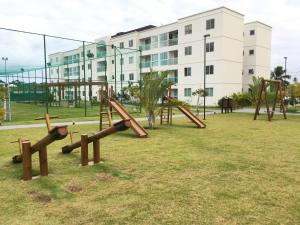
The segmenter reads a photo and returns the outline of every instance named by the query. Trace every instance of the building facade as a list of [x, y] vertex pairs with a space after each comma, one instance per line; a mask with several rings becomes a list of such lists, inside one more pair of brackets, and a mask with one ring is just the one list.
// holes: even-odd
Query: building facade
[[[108, 81], [109, 85], [116, 85], [117, 92], [120, 93], [122, 88], [130, 82], [138, 82], [144, 74], [152, 69], [156, 71], [170, 71], [169, 78], [175, 83], [172, 87], [172, 95], [191, 104], [196, 104], [197, 97], [192, 95], [193, 92], [204, 87], [204, 68], [206, 75], [207, 105], [216, 105], [219, 99], [237, 92], [247, 92], [253, 76], [268, 78], [270, 74], [271, 40], [272, 27], [259, 22], [244, 23], [244, 15], [225, 7], [215, 9], [182, 18], [173, 23], [157, 27], [151, 25], [127, 32], [122, 32], [115, 35], [96, 39], [94, 44], [85, 46], [86, 60], [86, 78], [95, 81]], [[50, 74], [51, 82], [55, 82], [55, 77], [62, 81], [83, 79], [83, 49], [81, 47], [70, 51], [55, 53], [50, 55], [51, 70]], [[69, 90], [64, 90], [64, 98], [73, 98], [75, 90], [69, 88]], [[98, 87], [94, 86], [89, 96], [97, 97]], [[209, 34], [206, 45], [204, 46], [204, 34]], [[84, 93], [82, 86], [77, 94], [83, 97]], [[204, 66], [204, 49], [206, 53], [206, 69]], [[111, 47], [116, 45], [118, 48]]]

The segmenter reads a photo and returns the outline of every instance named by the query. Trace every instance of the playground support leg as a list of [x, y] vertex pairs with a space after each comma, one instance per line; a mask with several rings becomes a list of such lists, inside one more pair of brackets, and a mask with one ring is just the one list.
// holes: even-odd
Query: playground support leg
[[46, 147], [42, 148], [39, 152], [39, 158], [40, 172], [41, 176], [47, 176], [48, 174], [48, 168], [47, 153], [47, 148]]
[[82, 136], [81, 134], [81, 165], [84, 166], [88, 165], [88, 136], [87, 134], [83, 134]]
[[23, 180], [27, 181], [32, 179], [32, 158], [30, 150], [31, 146], [31, 143], [27, 141], [23, 142], [22, 143], [22, 149], [23, 155], [22, 153], [23, 163]]
[[95, 140], [94, 142], [93, 140], [93, 152], [94, 164], [98, 164], [100, 161], [100, 144], [99, 140]]

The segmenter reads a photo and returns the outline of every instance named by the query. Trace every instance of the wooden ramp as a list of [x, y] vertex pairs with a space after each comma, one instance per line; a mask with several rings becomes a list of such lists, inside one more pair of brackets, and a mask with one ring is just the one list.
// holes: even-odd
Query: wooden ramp
[[144, 128], [131, 116], [121, 104], [114, 99], [110, 98], [110, 99], [107, 98], [106, 100], [109, 105], [118, 113], [123, 120], [130, 119], [131, 123], [131, 127], [132, 129], [138, 137], [147, 137], [148, 134]]
[[[196, 124], [198, 128], [205, 128], [206, 126], [200, 119], [187, 108], [183, 106], [177, 106], [178, 109], [185, 115], [194, 123]], [[171, 100], [172, 98], [167, 96], [165, 97], [167, 100]]]

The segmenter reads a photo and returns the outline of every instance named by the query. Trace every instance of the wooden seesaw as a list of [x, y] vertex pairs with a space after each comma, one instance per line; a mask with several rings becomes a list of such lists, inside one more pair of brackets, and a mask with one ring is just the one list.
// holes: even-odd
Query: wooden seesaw
[[67, 126], [57, 126], [53, 128], [52, 128], [47, 135], [35, 144], [31, 146], [31, 144], [29, 140], [22, 141], [22, 152], [18, 155], [14, 156], [12, 159], [13, 163], [19, 163], [23, 162], [23, 179], [26, 180], [31, 180], [32, 178], [32, 156], [35, 152], [39, 152], [39, 156], [40, 174], [42, 176], [47, 176], [48, 174], [48, 169], [47, 150], [47, 146], [53, 142], [57, 140], [59, 140], [63, 139], [68, 135], [68, 131]]
[[[60, 116], [51, 116], [47, 113], [46, 112], [44, 117], [35, 118], [35, 120], [45, 120], [45, 121], [47, 128], [48, 132], [50, 132], [52, 128], [52, 127], [50, 119], [60, 118], [58, 117]], [[68, 131], [70, 138], [71, 145], [73, 143], [74, 135], [75, 134], [79, 133], [78, 132], [69, 130], [69, 133]], [[73, 126], [75, 123], [76, 122], [73, 122]]]
[[64, 146], [62, 149], [62, 153], [65, 154], [71, 153], [74, 149], [81, 147], [81, 166], [85, 166], [89, 164], [88, 153], [88, 144], [92, 142], [93, 142], [93, 160], [94, 164], [96, 164], [100, 162], [100, 146], [99, 139], [103, 138], [109, 135], [119, 131], [124, 131], [130, 128], [131, 124], [130, 119], [125, 119], [127, 120], [123, 120], [116, 123], [112, 126], [105, 129], [90, 136], [86, 134], [82, 134], [81, 136], [81, 140], [74, 143], [70, 145]]

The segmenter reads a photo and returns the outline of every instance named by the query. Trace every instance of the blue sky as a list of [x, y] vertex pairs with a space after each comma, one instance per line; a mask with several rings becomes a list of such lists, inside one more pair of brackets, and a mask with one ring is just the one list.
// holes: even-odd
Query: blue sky
[[[300, 0], [275, 0], [271, 1], [263, 0], [253, 0], [249, 1], [241, 0], [179, 0], [154, 0], [150, 1], [138, 0], [112, 0], [108, 1], [98, 0], [22, 0], [0, 0], [0, 27], [4, 27], [57, 35], [93, 41], [95, 38], [114, 34], [120, 31], [124, 31], [151, 24], [159, 26], [160, 25], [176, 21], [179, 18], [221, 6], [225, 6], [237, 11], [245, 15], [245, 22], [249, 22], [255, 20], [261, 21], [273, 27], [272, 44], [272, 67], [279, 65], [284, 65], [284, 56], [288, 56], [288, 72], [293, 76], [297, 76], [300, 81], [300, 65], [298, 61], [300, 46]], [[42, 42], [40, 37], [31, 37], [27, 35], [13, 34], [8, 32], [0, 31], [0, 57], [5, 56], [9, 57], [8, 65], [16, 65], [20, 66], [33, 65], [42, 65]], [[48, 51], [65, 50], [74, 47], [78, 47], [78, 44], [64, 41], [48, 40]], [[1, 62], [0, 70], [3, 70]]]

